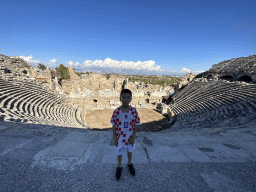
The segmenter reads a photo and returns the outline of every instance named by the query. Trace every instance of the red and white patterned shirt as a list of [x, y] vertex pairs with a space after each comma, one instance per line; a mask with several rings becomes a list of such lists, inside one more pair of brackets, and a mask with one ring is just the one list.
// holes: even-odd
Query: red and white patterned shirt
[[141, 124], [140, 119], [137, 112], [136, 108], [135, 108], [131, 106], [129, 112], [122, 112], [121, 108], [119, 106], [118, 108], [114, 110], [112, 117], [110, 121], [112, 125], [115, 125], [116, 129], [116, 134], [118, 142], [118, 147], [116, 148], [120, 149], [128, 146], [130, 139], [132, 136], [134, 128], [135, 125], [139, 125]]

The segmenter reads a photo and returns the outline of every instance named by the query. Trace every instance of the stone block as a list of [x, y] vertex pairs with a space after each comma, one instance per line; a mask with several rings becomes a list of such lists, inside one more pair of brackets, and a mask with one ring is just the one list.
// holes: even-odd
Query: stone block
[[65, 141], [61, 141], [55, 146], [50, 148], [46, 155], [48, 156], [59, 157], [64, 157], [62, 156], [69, 157], [82, 157], [86, 150], [89, 146], [89, 143], [79, 142]]
[[162, 106], [161, 109], [161, 114], [167, 114], [168, 112], [167, 113], [167, 108], [166, 108]]

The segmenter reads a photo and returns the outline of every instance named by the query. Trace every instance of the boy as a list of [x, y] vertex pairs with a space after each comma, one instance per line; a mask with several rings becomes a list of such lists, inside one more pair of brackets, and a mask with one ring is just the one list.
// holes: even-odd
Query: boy
[[122, 105], [116, 109], [114, 111], [110, 122], [113, 126], [114, 145], [117, 146], [117, 152], [118, 166], [116, 169], [116, 179], [119, 180], [121, 176], [122, 168], [121, 166], [122, 156], [126, 151], [127, 149], [128, 163], [127, 165], [129, 168], [130, 173], [134, 176], [135, 175], [135, 171], [132, 163], [131, 162], [132, 156], [132, 152], [135, 147], [135, 143], [134, 145], [137, 130], [136, 125], [137, 125], [141, 124], [140, 119], [137, 112], [135, 108], [129, 105], [132, 99], [132, 92], [128, 89], [123, 89], [121, 92], [120, 96], [120, 100], [122, 103]]

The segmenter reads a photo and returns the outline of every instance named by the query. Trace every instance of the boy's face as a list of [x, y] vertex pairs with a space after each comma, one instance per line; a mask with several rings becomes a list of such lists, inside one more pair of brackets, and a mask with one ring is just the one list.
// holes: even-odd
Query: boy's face
[[132, 99], [131, 95], [128, 93], [123, 93], [120, 98], [120, 102], [121, 101], [123, 106], [128, 106]]

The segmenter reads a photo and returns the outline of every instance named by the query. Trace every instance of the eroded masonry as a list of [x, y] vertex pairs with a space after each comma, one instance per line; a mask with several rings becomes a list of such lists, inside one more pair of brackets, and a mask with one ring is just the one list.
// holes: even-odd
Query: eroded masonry
[[106, 109], [114, 109], [120, 106], [120, 93], [122, 89], [127, 88], [131, 90], [133, 95], [131, 105], [137, 108], [148, 107], [147, 103], [154, 104], [161, 112], [161, 114], [168, 116], [169, 126], [175, 128], [198, 129], [214, 127], [233, 128], [239, 125], [250, 126], [255, 126], [256, 122], [256, 55], [228, 60], [213, 65], [211, 69], [196, 76], [190, 73], [174, 86], [156, 86], [139, 82], [128, 82], [129, 75], [124, 78], [112, 75], [108, 79], [102, 74], [77, 75], [73, 67], [69, 67], [70, 80], [66, 80], [60, 81], [60, 76], [56, 71], [49, 68], [43, 71], [40, 69], [32, 67], [22, 59], [18, 57], [10, 57], [0, 54], [0, 120], [28, 123], [36, 123], [70, 127], [81, 127], [88, 128], [82, 118], [87, 109], [93, 110]]
[[[122, 78], [112, 74], [108, 79], [102, 74], [91, 74], [78, 76], [72, 66], [67, 69], [69, 69], [70, 79], [60, 81], [61, 78], [57, 72], [47, 67], [45, 71], [31, 66], [21, 58], [15, 56], [11, 57], [0, 55], [0, 61], [1, 93], [2, 97], [1, 104], [1, 112], [2, 118], [6, 120], [26, 122], [35, 122], [47, 124], [59, 124], [56, 122], [51, 122], [51, 120], [56, 121], [65, 119], [65, 123], [69, 122], [67, 114], [70, 109], [61, 109], [66, 107], [74, 109], [72, 122], [77, 122], [82, 126], [86, 126], [82, 119], [83, 114], [89, 109], [97, 110], [106, 109], [114, 109], [121, 105], [120, 98], [120, 94], [121, 90], [127, 88], [132, 91], [132, 100], [131, 105], [137, 108], [147, 107], [149, 103], [162, 110], [163, 114], [167, 112], [166, 106], [161, 108], [161, 103], [163, 98], [172, 94], [180, 88], [184, 84], [193, 79], [194, 75], [190, 74], [182, 79], [185, 79], [176, 86], [165, 86], [145, 84], [142, 82], [129, 82], [128, 77]], [[58, 119], [58, 115], [63, 116]]]
[[130, 89], [132, 92], [132, 98], [131, 105], [137, 108], [146, 107], [146, 103], [161, 103], [163, 96], [167, 96], [172, 94], [175, 90], [175, 86], [166, 86], [164, 87], [159, 85], [155, 86], [150, 84], [144, 84], [144, 82], [137, 82], [133, 83], [128, 80], [129, 76], [123, 78], [112, 75], [107, 79], [104, 75], [100, 74], [86, 74], [79, 77], [75, 72], [74, 67], [69, 67], [70, 80], [63, 80], [61, 89], [65, 92], [70, 101], [74, 102], [77, 106], [93, 109], [104, 109], [108, 108], [113, 109], [121, 105], [120, 98], [120, 93], [122, 89]]

